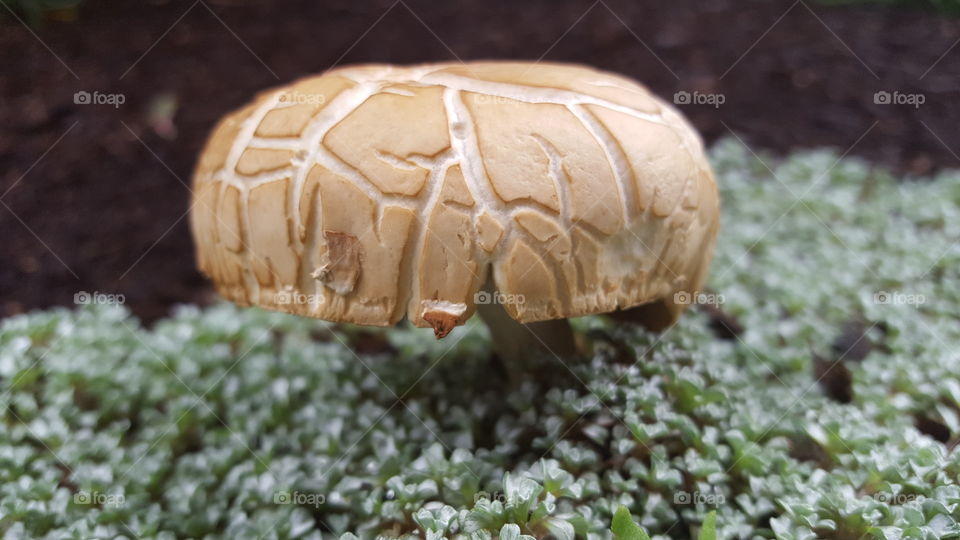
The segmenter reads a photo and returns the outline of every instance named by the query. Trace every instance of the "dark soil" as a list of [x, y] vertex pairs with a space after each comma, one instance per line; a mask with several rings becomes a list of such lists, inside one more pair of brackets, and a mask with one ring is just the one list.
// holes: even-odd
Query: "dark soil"
[[[56, 20], [32, 31], [5, 13], [0, 20], [0, 305], [0, 316], [52, 305], [71, 305], [77, 291], [122, 294], [135, 312], [148, 320], [164, 315], [175, 302], [208, 302], [210, 288], [195, 270], [186, 216], [191, 168], [207, 132], [221, 115], [245, 102], [255, 91], [342, 63], [373, 61], [403, 63], [449, 59], [516, 58], [583, 62], [634, 76], [665, 97], [680, 91], [724, 94], [722, 106], [688, 105], [681, 107], [710, 141], [735, 131], [750, 145], [783, 152], [799, 147], [833, 146], [910, 173], [923, 174], [939, 168], [960, 167], [960, 101], [960, 45], [960, 21], [925, 12], [876, 7], [838, 7], [774, 1], [562, 2], [555, 0], [433, 2], [269, 1], [208, 0], [204, 2], [86, 2], [71, 21]], [[874, 104], [874, 92], [922, 93], [926, 101], [919, 107]], [[73, 103], [75, 92], [122, 93], [126, 102], [118, 106]]]

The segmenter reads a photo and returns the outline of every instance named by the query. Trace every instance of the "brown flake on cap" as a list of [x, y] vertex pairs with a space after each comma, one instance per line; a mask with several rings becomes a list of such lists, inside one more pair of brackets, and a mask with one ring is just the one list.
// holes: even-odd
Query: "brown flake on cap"
[[334, 231], [324, 231], [324, 238], [326, 242], [326, 250], [322, 252], [320, 265], [311, 273], [312, 277], [340, 295], [346, 295], [353, 290], [360, 276], [362, 267], [362, 246], [357, 238], [351, 234]]
[[464, 303], [453, 303], [444, 301], [428, 300], [422, 303], [421, 319], [426, 322], [434, 329], [435, 337], [439, 339], [445, 338], [453, 328], [462, 323], [468, 306]]

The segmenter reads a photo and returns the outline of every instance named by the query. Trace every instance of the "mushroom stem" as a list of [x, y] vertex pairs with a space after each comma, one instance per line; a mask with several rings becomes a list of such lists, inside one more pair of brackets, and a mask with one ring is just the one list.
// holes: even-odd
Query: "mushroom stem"
[[576, 351], [572, 329], [566, 319], [561, 319], [523, 324], [516, 321], [497, 303], [477, 304], [477, 312], [486, 324], [490, 332], [493, 350], [504, 363], [511, 379], [517, 381], [519, 374], [534, 366], [532, 360], [545, 355], [556, 356], [562, 359], [572, 357]]

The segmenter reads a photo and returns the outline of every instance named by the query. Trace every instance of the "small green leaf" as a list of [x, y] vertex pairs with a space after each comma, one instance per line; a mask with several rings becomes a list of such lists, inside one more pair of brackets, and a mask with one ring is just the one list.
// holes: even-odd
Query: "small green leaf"
[[716, 511], [714, 510], [707, 514], [703, 522], [698, 536], [698, 540], [717, 540], [716, 527]]
[[499, 533], [499, 540], [518, 540], [521, 532], [519, 526], [515, 524], [504, 524]]
[[612, 522], [611, 529], [616, 540], [650, 540], [648, 534], [638, 525], [634, 522], [630, 513], [626, 506], [621, 505], [616, 511]]
[[574, 526], [565, 520], [557, 518], [553, 518], [545, 520], [544, 524], [551, 534], [558, 540], [574, 540], [575, 536]]

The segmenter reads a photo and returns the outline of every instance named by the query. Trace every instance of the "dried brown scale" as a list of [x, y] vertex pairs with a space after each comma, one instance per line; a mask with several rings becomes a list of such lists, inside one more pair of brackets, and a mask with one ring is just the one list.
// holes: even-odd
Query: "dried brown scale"
[[671, 323], [687, 306], [673, 300], [677, 292], [696, 293], [703, 283], [717, 233], [719, 210], [717, 191], [698, 136], [676, 111], [630, 79], [581, 66], [522, 62], [480, 62], [407, 66], [368, 65], [341, 68], [260, 94], [254, 103], [226, 117], [213, 132], [195, 170], [192, 224], [201, 269], [213, 279], [221, 295], [236, 302], [334, 321], [390, 326], [406, 315], [415, 325], [432, 327], [440, 338], [474, 314], [478, 294], [490, 278], [495, 298], [514, 320], [524, 323], [605, 312], [661, 301]]

